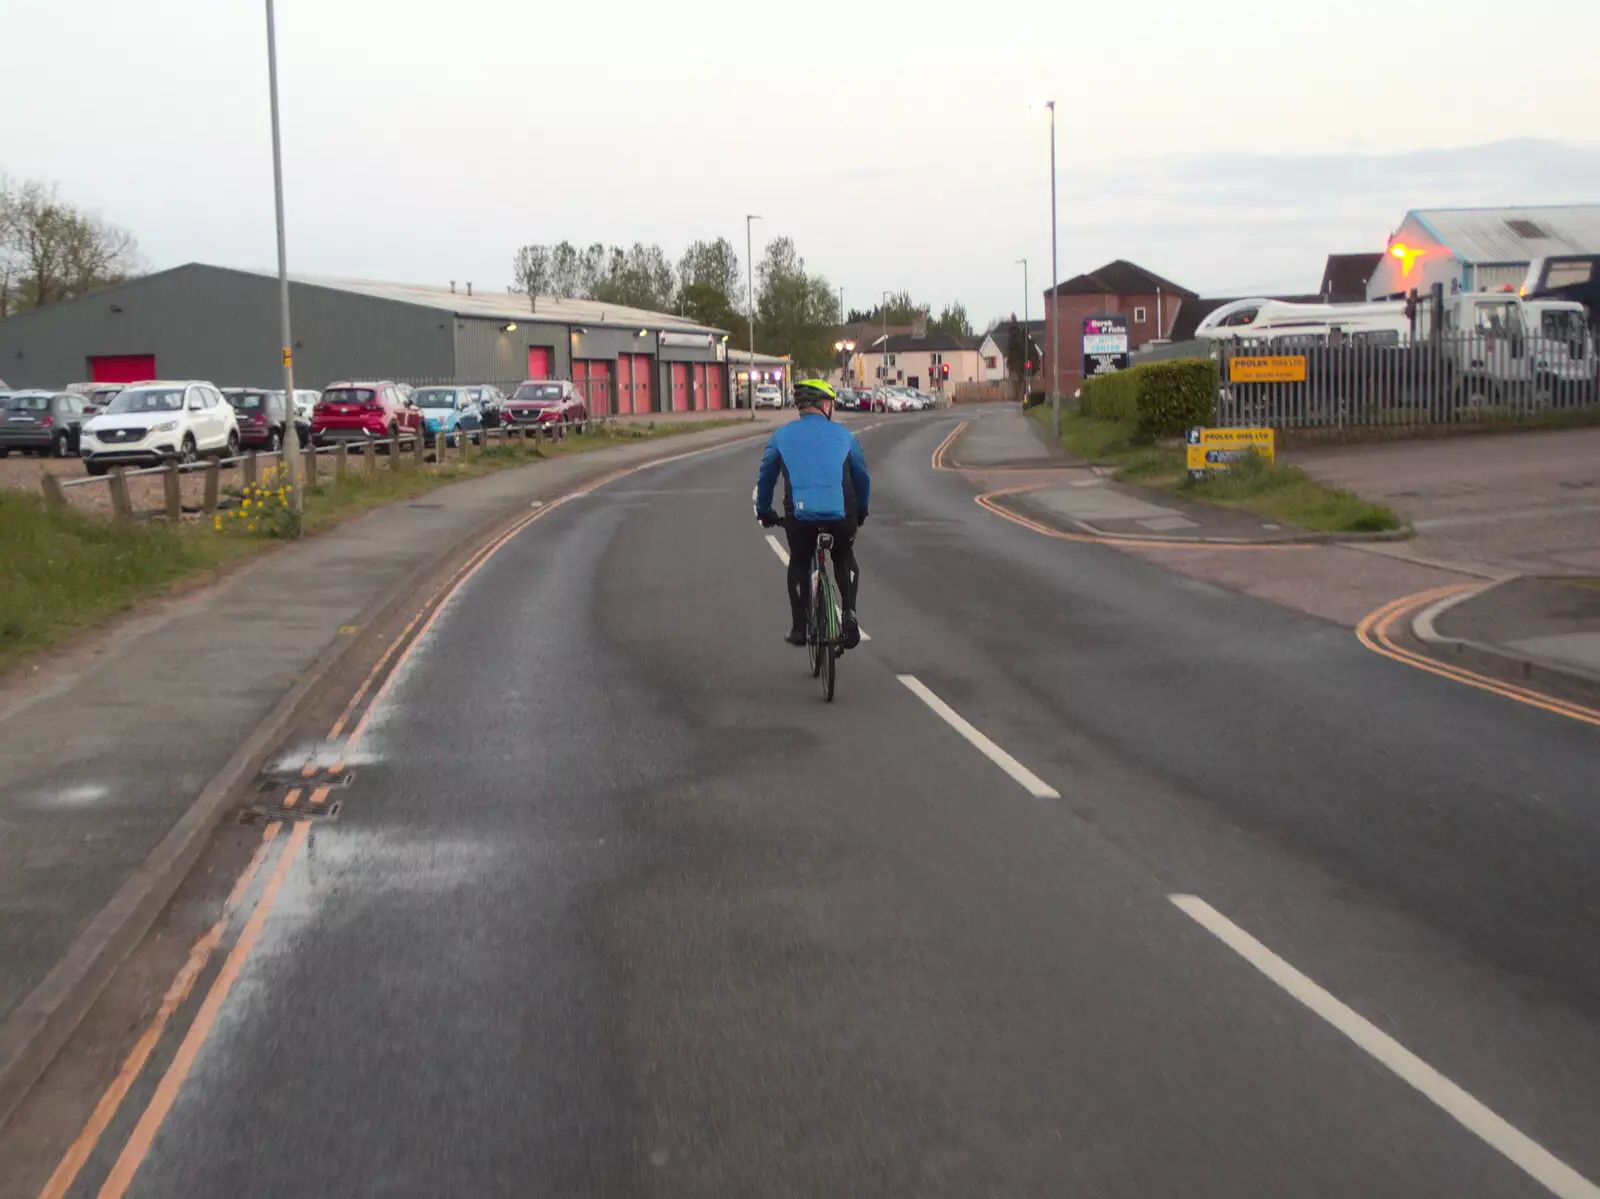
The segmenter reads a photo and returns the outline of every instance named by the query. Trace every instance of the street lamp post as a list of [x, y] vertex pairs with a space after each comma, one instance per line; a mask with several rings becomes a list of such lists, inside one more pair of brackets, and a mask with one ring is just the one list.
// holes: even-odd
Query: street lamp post
[[287, 270], [284, 204], [281, 157], [274, 8], [273, 0], [265, 0], [273, 167], [274, 172], [281, 338], [286, 418], [282, 445], [283, 459], [289, 491], [289, 504], [293, 534], [298, 537], [301, 532], [303, 509], [303, 492], [298, 437], [295, 419], [295, 398], [289, 292]]
[[1060, 411], [1059, 298], [1055, 293], [1059, 283], [1057, 259], [1057, 224], [1056, 135], [1056, 101], [1050, 100], [1046, 105], [1049, 111], [1050, 141], [1051, 260], [1052, 270], [1052, 285], [1049, 312], [1051, 328], [1052, 377], [1052, 429], [1059, 438], [1061, 425]]
[[749, 322], [749, 361], [747, 379], [747, 398], [752, 420], [754, 420], [754, 407], [753, 400], [755, 383], [754, 356], [755, 310], [753, 296], [753, 251], [752, 228], [753, 220], [762, 219], [758, 214], [747, 214], [747, 299]]
[[848, 368], [850, 359], [856, 348], [855, 341], [841, 339], [834, 343], [835, 355], [841, 359], [841, 387], [848, 384]]
[[886, 290], [882, 292], [881, 309], [883, 324], [881, 387], [886, 388], [889, 380], [888, 371], [888, 314], [887, 301], [891, 293]]
[[1024, 280], [1024, 322], [1022, 330], [1024, 336], [1023, 347], [1024, 370], [1022, 383], [1024, 404], [1026, 404], [1029, 392], [1028, 385], [1028, 364], [1030, 360], [1031, 338], [1029, 314], [1030, 310], [1029, 306], [1028, 259], [1025, 257], [1014, 261], [1023, 266]]

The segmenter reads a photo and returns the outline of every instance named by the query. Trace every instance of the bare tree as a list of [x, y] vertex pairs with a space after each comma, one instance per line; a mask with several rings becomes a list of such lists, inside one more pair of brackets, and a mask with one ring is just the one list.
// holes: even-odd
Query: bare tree
[[106, 285], [124, 281], [140, 268], [136, 239], [130, 232], [61, 200], [56, 187], [31, 180], [18, 185], [0, 177], [0, 303], [0, 315], [59, 302]]

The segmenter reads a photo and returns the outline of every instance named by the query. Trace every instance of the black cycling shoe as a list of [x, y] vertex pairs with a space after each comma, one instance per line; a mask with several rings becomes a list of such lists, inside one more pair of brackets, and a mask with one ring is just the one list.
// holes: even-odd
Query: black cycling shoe
[[853, 611], [848, 610], [843, 613], [841, 636], [841, 644], [844, 649], [851, 649], [858, 647], [861, 641], [861, 636], [857, 617]]
[[794, 626], [785, 638], [786, 643], [796, 646], [805, 646], [807, 643], [807, 629], [803, 626]]

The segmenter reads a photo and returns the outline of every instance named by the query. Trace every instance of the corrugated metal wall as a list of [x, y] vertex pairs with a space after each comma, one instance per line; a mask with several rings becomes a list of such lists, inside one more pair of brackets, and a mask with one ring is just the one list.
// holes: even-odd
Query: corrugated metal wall
[[566, 324], [516, 322], [517, 328], [511, 332], [502, 332], [505, 320], [456, 317], [455, 322], [455, 373], [452, 377], [462, 382], [483, 381], [520, 380], [526, 378], [529, 346], [543, 346], [552, 349], [551, 372], [553, 378], [571, 378], [571, 361], [569, 333]]
[[[271, 386], [282, 379], [276, 281], [268, 277], [192, 263], [0, 323], [0, 374], [12, 387], [55, 386], [88, 379], [90, 356], [154, 354], [160, 376], [207, 379], [219, 385]], [[301, 284], [290, 284], [297, 385], [316, 388], [341, 377], [446, 377], [452, 372], [454, 353], [453, 317], [448, 313]]]

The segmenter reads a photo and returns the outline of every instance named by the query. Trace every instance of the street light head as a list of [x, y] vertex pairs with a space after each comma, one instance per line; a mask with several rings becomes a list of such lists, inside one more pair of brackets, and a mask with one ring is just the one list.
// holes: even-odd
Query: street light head
[[847, 341], [843, 344], [846, 351], [853, 352], [856, 347], [856, 343], [852, 341]]

